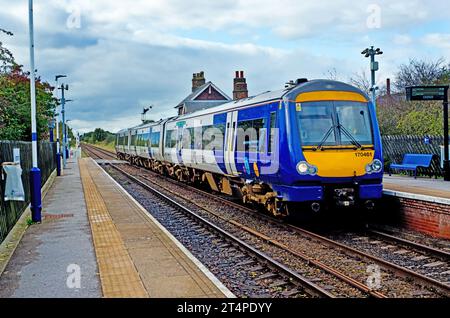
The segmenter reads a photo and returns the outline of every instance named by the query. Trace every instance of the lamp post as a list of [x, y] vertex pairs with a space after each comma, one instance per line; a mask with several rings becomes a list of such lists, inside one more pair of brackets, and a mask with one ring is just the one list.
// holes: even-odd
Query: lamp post
[[65, 97], [65, 93], [66, 89], [67, 91], [69, 90], [69, 86], [67, 85], [61, 84], [61, 87], [58, 89], [61, 89], [62, 93], [61, 98], [61, 105], [62, 107], [61, 112], [62, 116], [62, 120], [63, 128], [62, 126], [63, 134], [63, 164], [64, 170], [67, 166], [67, 159], [66, 152], [67, 142], [65, 134], [64, 135], [65, 129], [65, 104], [66, 102]]
[[150, 106], [146, 108], [144, 106], [143, 111], [141, 115], [141, 119], [143, 124], [145, 124], [149, 121], [146, 118], [146, 114], [155, 106], [151, 105]]
[[[65, 132], [66, 146], [67, 144], [66, 149], [66, 155], [68, 159], [70, 157], [69, 152], [70, 144], [68, 140], [69, 139], [68, 136], [68, 128], [69, 130], [68, 123], [73, 120], [67, 119], [66, 122], [65, 126], [65, 130], [64, 134]], [[72, 100], [67, 100], [67, 102], [71, 101]]]
[[[57, 144], [57, 152], [56, 156], [57, 168], [57, 175], [60, 176], [61, 176], [61, 152], [60, 141], [59, 122], [59, 113], [57, 113], [56, 116], [56, 124]], [[58, 101], [58, 81], [60, 78], [64, 78], [68, 76], [64, 75], [56, 75], [55, 78], [56, 85], [57, 91], [56, 90], [57, 99]]]
[[372, 102], [375, 107], [376, 105], [376, 91], [379, 87], [376, 87], [376, 79], [375, 74], [379, 69], [379, 63], [375, 60], [375, 56], [378, 55], [382, 55], [383, 53], [380, 48], [374, 49], [374, 46], [371, 46], [371, 48], [366, 48], [361, 54], [368, 58], [370, 57], [371, 79], [371, 87], [370, 91], [372, 92]]
[[[67, 120], [66, 118], [65, 124], [65, 128], [63, 132], [65, 141], [65, 151], [64, 149], [67, 159], [69, 157], [68, 153], [69, 153], [68, 149], [70, 145], [68, 143], [68, 130], [67, 123], [72, 120]], [[74, 101], [70, 99], [67, 99], [66, 101], [65, 99], [65, 103], [73, 102]]]
[[42, 210], [41, 185], [41, 172], [38, 166], [38, 152], [37, 145], [38, 139], [36, 113], [36, 97], [35, 74], [34, 44], [34, 32], [33, 9], [33, 1], [29, 0], [28, 4], [29, 18], [29, 40], [30, 62], [30, 88], [31, 110], [31, 119], [32, 149], [32, 168], [30, 173], [31, 201], [32, 221], [39, 224], [42, 220], [41, 212]]

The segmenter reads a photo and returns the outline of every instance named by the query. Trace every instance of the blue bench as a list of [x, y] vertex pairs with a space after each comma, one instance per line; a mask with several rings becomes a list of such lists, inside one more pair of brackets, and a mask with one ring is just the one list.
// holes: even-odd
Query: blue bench
[[389, 175], [392, 175], [392, 171], [393, 169], [410, 171], [414, 171], [414, 177], [417, 178], [417, 168], [430, 168], [432, 163], [433, 158], [435, 158], [435, 155], [429, 154], [405, 154], [402, 164], [390, 164]]

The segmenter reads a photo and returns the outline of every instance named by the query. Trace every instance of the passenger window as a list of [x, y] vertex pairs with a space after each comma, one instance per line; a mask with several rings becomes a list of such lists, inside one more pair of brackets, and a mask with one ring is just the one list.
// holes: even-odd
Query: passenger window
[[160, 132], [156, 132], [151, 134], [151, 147], [154, 148], [158, 148], [159, 146], [160, 136]]
[[238, 123], [238, 129], [237, 140], [238, 138], [237, 147], [237, 151], [242, 151], [255, 153], [258, 152], [265, 152], [266, 146], [266, 138], [265, 119], [256, 119], [254, 120], [242, 121]]
[[167, 133], [165, 141], [165, 147], [168, 148], [175, 148], [176, 146], [177, 140], [176, 131], [174, 130], [168, 130]]

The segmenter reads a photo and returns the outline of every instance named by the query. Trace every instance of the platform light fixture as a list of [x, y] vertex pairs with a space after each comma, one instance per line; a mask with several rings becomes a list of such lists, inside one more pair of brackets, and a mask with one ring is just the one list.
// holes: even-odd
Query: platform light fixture
[[370, 58], [371, 80], [371, 86], [370, 90], [372, 94], [372, 101], [374, 105], [375, 107], [376, 105], [376, 91], [378, 88], [376, 85], [376, 74], [375, 74], [379, 69], [379, 63], [375, 60], [375, 56], [384, 54], [384, 52], [379, 48], [374, 49], [374, 46], [369, 47], [371, 48], [366, 48], [365, 50], [360, 53], [367, 58], [371, 57]]
[[[59, 114], [57, 111], [56, 118], [56, 132], [57, 138], [56, 136], [57, 146], [56, 160], [57, 164], [57, 176], [61, 176], [61, 155], [60, 142], [59, 123]], [[58, 82], [60, 78], [65, 78], [68, 76], [60, 74], [55, 76], [56, 88], [57, 88], [56, 93], [57, 103], [58, 103], [57, 107], [59, 106], [58, 93]]]

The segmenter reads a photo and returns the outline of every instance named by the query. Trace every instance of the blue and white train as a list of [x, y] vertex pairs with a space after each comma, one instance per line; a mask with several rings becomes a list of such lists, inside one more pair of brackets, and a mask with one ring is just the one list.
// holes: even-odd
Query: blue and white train
[[278, 91], [270, 92], [203, 110], [120, 131], [117, 136], [116, 152], [119, 158], [175, 178], [182, 182], [207, 185], [214, 191], [240, 197], [246, 203], [254, 203], [262, 205], [274, 215], [281, 216], [300, 211], [299, 207], [307, 206], [316, 212], [331, 206], [362, 206], [371, 208], [382, 195], [383, 160], [381, 139], [374, 106], [366, 94], [357, 88], [341, 82], [326, 80], [299, 80], [294, 86]]

